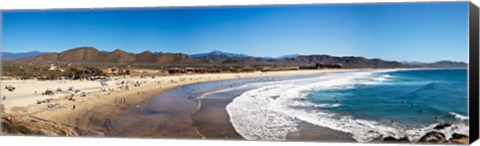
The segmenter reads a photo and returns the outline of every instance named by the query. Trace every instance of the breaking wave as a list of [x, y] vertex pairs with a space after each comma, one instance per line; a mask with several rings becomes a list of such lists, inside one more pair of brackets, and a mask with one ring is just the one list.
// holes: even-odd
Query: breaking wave
[[[448, 139], [454, 133], [458, 133], [468, 135], [468, 122], [462, 122], [440, 130], [433, 129], [438, 124], [434, 124], [421, 128], [410, 129], [394, 123], [387, 123], [379, 121], [357, 119], [351, 116], [322, 111], [322, 108], [329, 108], [341, 106], [339, 103], [329, 104], [317, 104], [304, 100], [311, 91], [326, 89], [341, 89], [352, 88], [359, 84], [364, 84], [368, 85], [377, 84], [381, 84], [394, 77], [377, 71], [371, 71], [369, 72], [357, 72], [330, 74], [306, 79], [299, 79], [250, 84], [237, 88], [244, 88], [250, 85], [250, 89], [234, 99], [226, 108], [232, 124], [238, 133], [248, 140], [286, 140], [287, 134], [298, 130], [298, 124], [302, 121], [317, 125], [352, 134], [354, 139], [360, 142], [367, 142], [377, 138], [391, 136], [389, 137], [401, 138], [405, 137], [414, 142], [420, 140], [421, 137], [428, 132], [433, 131], [441, 132], [445, 134]], [[455, 118], [468, 120], [468, 117], [463, 116], [456, 114]]]

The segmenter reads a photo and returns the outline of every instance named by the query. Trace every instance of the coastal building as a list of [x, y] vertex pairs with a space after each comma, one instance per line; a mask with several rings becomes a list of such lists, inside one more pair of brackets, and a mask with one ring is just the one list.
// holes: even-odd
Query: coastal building
[[187, 67], [184, 69], [186, 73], [206, 73], [207, 69], [202, 67]]
[[299, 69], [329, 69], [338, 68], [342, 68], [342, 66], [338, 64], [330, 64], [316, 63], [315, 66], [300, 66]]
[[203, 67], [189, 67], [183, 68], [175, 67], [171, 67], [173, 68], [169, 68], [168, 71], [169, 74], [176, 74], [185, 73], [189, 74], [194, 73], [207, 73], [207, 69]]
[[169, 74], [174, 74], [185, 73], [185, 70], [181, 68], [175, 67], [171, 68], [169, 68], [168, 71]]
[[52, 71], [56, 70], [57, 68], [54, 64], [50, 64], [49, 70]]
[[50, 66], [48, 70], [51, 71], [58, 71], [63, 72], [66, 70], [59, 67], [54, 65], [55, 64], [50, 64]]
[[0, 77], [0, 80], [13, 80], [15, 78], [11, 77], [4, 76]]
[[223, 71], [220, 69], [208, 69], [207, 72], [210, 73], [220, 73]]
[[244, 67], [240, 70], [243, 72], [254, 72], [257, 70], [253, 67]]
[[130, 70], [126, 69], [122, 69], [118, 67], [114, 66], [115, 67], [107, 68], [102, 70], [103, 72], [109, 75], [119, 76], [124, 75], [128, 75], [130, 74]]

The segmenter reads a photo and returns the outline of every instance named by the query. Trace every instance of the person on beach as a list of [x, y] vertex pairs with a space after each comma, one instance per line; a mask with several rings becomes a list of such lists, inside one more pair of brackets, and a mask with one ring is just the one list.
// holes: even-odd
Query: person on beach
[[3, 100], [6, 100], [6, 96], [3, 96]]
[[76, 106], [74, 104], [72, 110], [75, 110]]

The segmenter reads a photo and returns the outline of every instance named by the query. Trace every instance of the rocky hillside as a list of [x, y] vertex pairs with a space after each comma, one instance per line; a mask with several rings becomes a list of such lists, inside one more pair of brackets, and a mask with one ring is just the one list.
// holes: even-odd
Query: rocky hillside
[[150, 51], [146, 51], [137, 54], [128, 52], [118, 49], [112, 52], [100, 51], [92, 47], [80, 47], [57, 53], [42, 54], [35, 57], [24, 59], [23, 60], [28, 62], [43, 63], [95, 63], [118, 64], [124, 64], [128, 65], [133, 64], [166, 65], [229, 65], [248, 66], [252, 65], [285, 66], [310, 66], [318, 63], [323, 64], [332, 64], [339, 65], [346, 68], [384, 68], [407, 67], [467, 67], [466, 63], [461, 62], [443, 61], [432, 63], [414, 64], [402, 63], [394, 61], [387, 61], [379, 59], [371, 59], [362, 57], [352, 56], [339, 57], [327, 55], [296, 55], [288, 57], [270, 58], [272, 57], [255, 57], [241, 54], [237, 54], [215, 51], [208, 53], [188, 55], [179, 53], [154, 53]]
[[112, 52], [106, 52], [100, 51], [95, 48], [91, 47], [81, 47], [58, 53], [42, 54], [32, 58], [25, 59], [25, 61], [30, 62], [56, 62], [79, 63], [117, 63], [121, 64], [140, 63], [170, 64], [173, 63], [192, 63], [194, 60], [187, 55], [183, 54], [153, 54], [152, 52], [148, 51], [138, 54], [131, 53], [118, 49]]

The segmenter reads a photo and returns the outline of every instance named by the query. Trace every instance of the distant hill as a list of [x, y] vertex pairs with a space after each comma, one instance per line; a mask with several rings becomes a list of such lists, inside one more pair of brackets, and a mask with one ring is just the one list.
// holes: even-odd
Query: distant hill
[[194, 58], [198, 58], [212, 56], [220, 56], [233, 57], [244, 58], [253, 57], [251, 56], [250, 56], [242, 54], [229, 53], [216, 50], [208, 53], [194, 54], [190, 55], [190, 57]]
[[418, 65], [425, 64], [427, 63], [416, 61], [403, 61], [400, 63], [407, 65]]
[[46, 54], [50, 52], [42, 52], [36, 51], [32, 51], [30, 52], [13, 53], [11, 52], [2, 52], [2, 59], [18, 59], [29, 58], [37, 56], [41, 54]]
[[457, 62], [453, 61], [443, 60], [444, 61], [433, 62], [435, 63], [430, 63], [426, 64], [426, 66], [433, 67], [468, 67], [468, 64], [464, 62]]
[[327, 55], [301, 55], [294, 58], [284, 58], [279, 60], [281, 61], [290, 64], [300, 64], [304, 63], [311, 64], [315, 63], [330, 64], [336, 64], [340, 65], [344, 67], [353, 68], [361, 67], [376, 68], [388, 68], [401, 67], [405, 67], [404, 65], [398, 62], [394, 61], [387, 61], [379, 59], [370, 59], [362, 57], [351, 56], [339, 57]]
[[135, 54], [126, 52], [122, 50], [118, 49], [112, 52], [104, 52], [100, 51], [95, 48], [91, 47], [81, 47], [72, 49], [59, 53], [42, 54], [32, 58], [28, 58], [23, 61], [30, 62], [58, 62], [81, 63], [118, 63], [122, 64], [137, 63], [192, 63], [193, 59], [184, 54], [155, 54], [149, 51], [146, 51], [139, 54]]
[[444, 60], [443, 61], [439, 61], [431, 63], [417, 62], [403, 62], [401, 63], [407, 65], [411, 66], [428, 67], [440, 67], [455, 68], [459, 68], [468, 67], [468, 64], [464, 62], [460, 62]]
[[266, 57], [254, 57], [246, 55], [230, 53], [218, 51], [214, 51], [207, 53], [189, 55], [178, 53], [169, 53], [145, 51], [137, 54], [128, 52], [118, 49], [111, 52], [100, 51], [93, 47], [80, 47], [57, 53], [40, 54], [40, 55], [33, 57], [24, 59], [22, 61], [42, 63], [40, 62], [51, 63], [55, 62], [74, 63], [97, 63], [120, 64], [139, 64], [162, 65], [173, 65], [177, 64], [192, 65], [225, 65], [248, 66], [252, 65], [291, 66], [311, 66], [318, 63], [321, 64], [333, 64], [348, 68], [387, 68], [410, 67], [463, 67], [467, 65], [465, 62], [442, 61], [433, 63], [421, 63], [417, 62], [410, 64], [404, 62], [390, 61], [375, 58], [371, 59], [357, 56], [349, 56], [339, 57], [327, 55], [288, 55], [276, 58]]
[[289, 55], [285, 55], [275, 58], [278, 59], [291, 58], [295, 58], [301, 55], [297, 54], [291, 54]]

